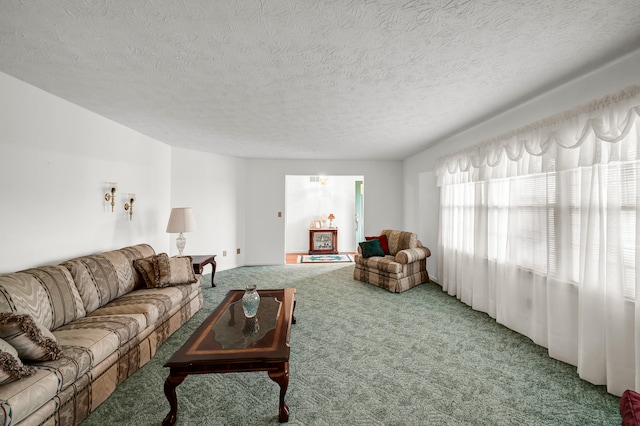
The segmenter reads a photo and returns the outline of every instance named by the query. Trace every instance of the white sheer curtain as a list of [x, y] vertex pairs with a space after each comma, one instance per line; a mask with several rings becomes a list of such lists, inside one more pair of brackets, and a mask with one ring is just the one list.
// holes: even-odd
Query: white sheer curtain
[[640, 390], [640, 228], [640, 85], [441, 159], [436, 171], [441, 189], [438, 269], [443, 290], [548, 349], [550, 356], [576, 366], [580, 377], [594, 384], [606, 384], [609, 392], [619, 396], [626, 389]]

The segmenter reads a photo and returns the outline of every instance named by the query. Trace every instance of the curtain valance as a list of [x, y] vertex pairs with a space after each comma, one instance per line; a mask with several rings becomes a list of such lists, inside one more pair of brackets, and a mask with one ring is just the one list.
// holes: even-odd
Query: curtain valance
[[436, 171], [439, 186], [444, 185], [564, 170], [616, 161], [627, 161], [640, 159], [640, 151], [637, 146], [640, 139], [640, 86], [632, 86], [627, 89], [535, 123], [444, 157], [438, 160]]

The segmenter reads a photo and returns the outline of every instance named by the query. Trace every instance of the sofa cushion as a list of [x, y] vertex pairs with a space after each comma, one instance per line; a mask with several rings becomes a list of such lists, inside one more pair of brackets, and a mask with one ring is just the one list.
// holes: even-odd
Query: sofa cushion
[[632, 390], [626, 390], [622, 395], [620, 401], [620, 411], [622, 418], [622, 426], [640, 426], [640, 394]]
[[155, 279], [154, 258], [156, 258], [156, 255], [140, 259], [136, 259], [133, 263], [135, 268], [140, 274], [144, 281], [146, 287], [150, 288], [154, 287], [155, 283]]
[[85, 315], [84, 305], [72, 276], [66, 268], [59, 266], [44, 266], [4, 275], [0, 275], [0, 312], [11, 312], [17, 314], [28, 314], [38, 323], [51, 330], [70, 322]]
[[71, 346], [62, 344], [63, 342], [57, 335], [59, 329], [53, 332], [60, 345], [62, 351], [60, 355], [57, 359], [48, 361], [40, 362], [37, 365], [38, 369], [45, 369], [54, 373], [57, 378], [58, 390], [64, 390], [70, 385], [76, 382], [82, 375], [87, 373], [93, 365], [92, 362], [96, 359], [90, 350], [81, 346]]
[[382, 273], [395, 274], [399, 274], [403, 272], [403, 265], [395, 261], [395, 258], [392, 256], [385, 256], [383, 257], [377, 256], [366, 258], [362, 255], [356, 254], [354, 257], [354, 262], [359, 265], [369, 270], [378, 271]]
[[188, 284], [198, 282], [192, 267], [192, 259], [190, 256], [174, 257], [170, 258], [165, 252], [160, 254], [142, 259], [134, 260], [134, 267], [140, 272], [144, 279], [147, 288], [161, 288], [169, 286]]
[[141, 286], [143, 279], [133, 266], [134, 260], [151, 256], [155, 254], [152, 248], [146, 243], [109, 252], [73, 259], [62, 263], [71, 273], [76, 284], [87, 314], [108, 303], [117, 297], [127, 293]]
[[[6, 425], [13, 425], [18, 424], [46, 403], [57, 396], [59, 389], [59, 384], [58, 379], [55, 373], [49, 370], [42, 368], [36, 368], [35, 374], [14, 382], [8, 383], [0, 386], [0, 421]], [[22, 424], [44, 424], [42, 420], [36, 422], [30, 419]]]
[[191, 284], [197, 282], [192, 265], [192, 258], [189, 256], [170, 258], [165, 254], [160, 254], [154, 258], [155, 284], [153, 287], [160, 287], [160, 288], [169, 286]]
[[133, 259], [130, 259], [123, 250], [117, 250], [106, 252], [101, 254], [113, 267], [115, 271], [117, 279], [117, 297], [127, 293], [140, 286], [142, 282], [141, 277], [133, 266]]
[[376, 256], [380, 257], [380, 256], [384, 257], [385, 254], [381, 247], [379, 239], [374, 239], [369, 241], [359, 242], [359, 246], [362, 252], [362, 257], [367, 258]]
[[389, 230], [382, 230], [380, 235], [386, 235], [389, 248], [389, 254], [394, 256], [401, 250], [410, 248], [414, 248], [418, 247], [418, 242], [417, 235], [414, 233], [405, 231]]
[[175, 307], [181, 305], [184, 300], [190, 300], [199, 290], [200, 282], [187, 285], [181, 285], [162, 288], [146, 289], [136, 290], [112, 302], [90, 314], [89, 318], [94, 316], [115, 315], [144, 315], [147, 326], [152, 326], [162, 319]]
[[153, 257], [154, 273], [154, 279], [153, 284], [148, 288], [165, 287], [169, 286], [171, 276], [171, 268], [169, 256], [165, 253], [161, 253]]
[[74, 259], [64, 262], [63, 265], [69, 270], [73, 277], [84, 305], [87, 314], [88, 314], [116, 297], [118, 288], [116, 274], [114, 269], [107, 259], [100, 256], [87, 256], [80, 258]]
[[9, 383], [35, 374], [36, 370], [34, 366], [25, 366], [20, 359], [16, 349], [3, 339], [0, 339], [0, 384]]
[[[63, 353], [67, 353], [71, 348], [84, 351], [89, 355], [87, 367], [92, 368], [98, 364], [139, 334], [140, 330], [138, 319], [127, 315], [94, 315], [95, 311], [89, 316], [57, 329], [54, 333], [63, 348]], [[78, 371], [82, 375], [85, 371]]]
[[365, 236], [365, 240], [367, 240], [367, 241], [376, 239], [380, 241], [380, 245], [385, 255], [386, 254], [390, 254], [386, 235], [382, 234], [383, 235], [375, 236]]
[[42, 361], [56, 359], [59, 355], [61, 351], [53, 334], [45, 327], [36, 323], [29, 315], [4, 312], [0, 314], [0, 338], [2, 338], [16, 349], [20, 358], [36, 361]]
[[128, 260], [127, 264], [129, 269], [133, 271], [133, 281], [128, 282], [133, 285], [128, 291], [144, 287], [144, 281], [141, 275], [133, 267], [133, 261], [137, 259], [149, 257], [156, 254], [153, 248], [147, 244], [137, 244], [139, 245], [129, 246], [116, 251], [123, 253], [126, 256]]
[[[128, 316], [133, 318], [137, 321], [139, 329], [143, 329], [150, 325], [155, 324], [160, 317], [167, 309], [164, 303], [158, 301], [157, 298], [149, 297], [129, 297], [129, 295], [137, 294], [141, 290], [137, 290], [129, 294], [117, 299], [91, 313], [87, 318], [111, 316]], [[142, 314], [142, 317], [137, 317]]]
[[176, 301], [172, 300], [168, 295], [158, 292], [153, 289], [136, 290], [115, 300], [91, 313], [88, 317], [111, 315], [121, 315], [140, 314], [144, 315], [147, 326], [155, 324], [158, 320], [169, 311]]

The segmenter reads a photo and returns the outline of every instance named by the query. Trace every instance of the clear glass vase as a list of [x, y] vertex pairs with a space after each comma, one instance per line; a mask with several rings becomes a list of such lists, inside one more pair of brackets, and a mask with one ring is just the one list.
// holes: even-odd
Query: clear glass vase
[[252, 318], [256, 315], [260, 301], [260, 297], [256, 289], [256, 285], [247, 285], [245, 291], [245, 293], [242, 298], [242, 304], [245, 316], [248, 318]]

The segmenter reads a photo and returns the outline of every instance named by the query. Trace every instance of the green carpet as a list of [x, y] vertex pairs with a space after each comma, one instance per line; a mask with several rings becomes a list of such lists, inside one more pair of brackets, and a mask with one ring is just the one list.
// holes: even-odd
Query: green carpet
[[[291, 327], [290, 381], [286, 401], [290, 409], [290, 425], [620, 425], [619, 398], [607, 393], [603, 386], [594, 386], [578, 378], [575, 367], [549, 358], [545, 349], [449, 296], [434, 284], [424, 284], [401, 294], [395, 294], [352, 279], [353, 265], [326, 264], [249, 267], [217, 272], [217, 287], [202, 286], [206, 305], [161, 347], [153, 359], [119, 386], [109, 399], [84, 421], [82, 425], [159, 425], [169, 409], [162, 386], [169, 371], [162, 365], [184, 342], [230, 289], [240, 289], [250, 282], [259, 288], [297, 287], [296, 324]], [[189, 376], [178, 388], [178, 425], [277, 425], [278, 387], [264, 372]]]

